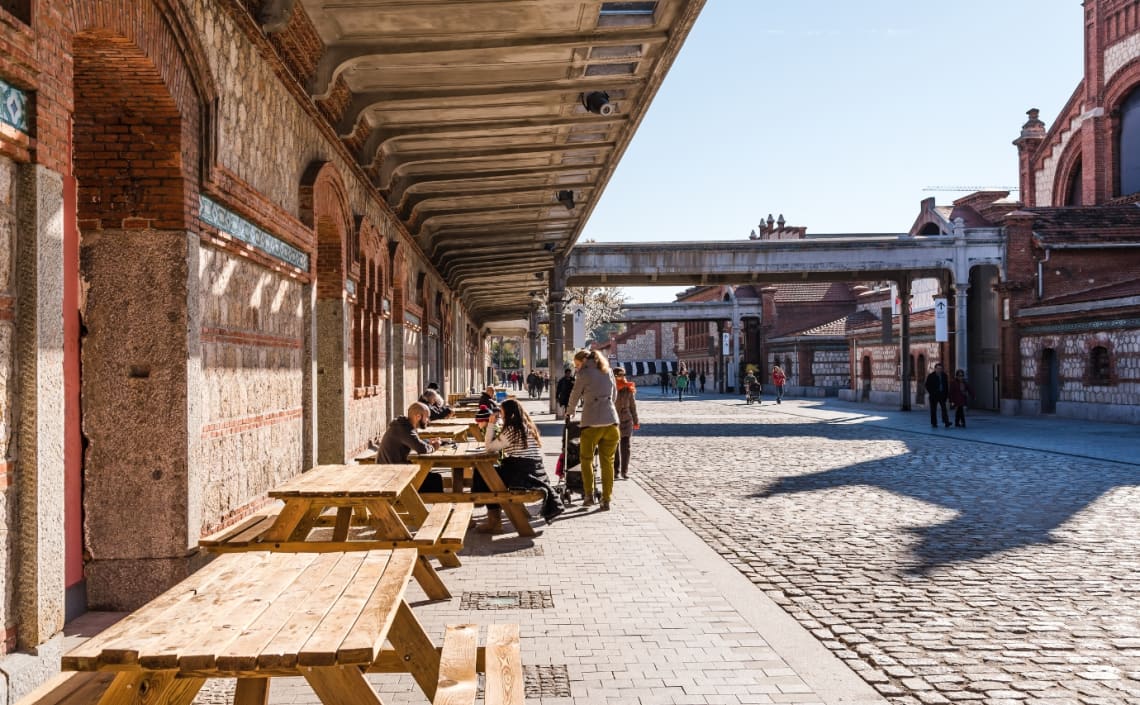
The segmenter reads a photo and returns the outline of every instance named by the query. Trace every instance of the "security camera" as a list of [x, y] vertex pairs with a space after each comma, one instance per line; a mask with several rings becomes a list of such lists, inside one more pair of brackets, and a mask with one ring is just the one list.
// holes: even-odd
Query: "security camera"
[[609, 116], [614, 114], [616, 110], [615, 106], [609, 102], [609, 94], [600, 90], [583, 94], [582, 98], [582, 102], [585, 108], [590, 112], [604, 116]]
[[557, 201], [570, 211], [575, 207], [574, 195], [572, 190], [563, 190], [558, 192], [557, 197]]

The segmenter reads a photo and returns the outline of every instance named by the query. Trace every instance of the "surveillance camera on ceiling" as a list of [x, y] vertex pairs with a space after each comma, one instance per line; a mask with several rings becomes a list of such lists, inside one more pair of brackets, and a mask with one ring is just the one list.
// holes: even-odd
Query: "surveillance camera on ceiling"
[[563, 190], [558, 192], [556, 200], [569, 210], [571, 210], [575, 207], [575, 203], [573, 191], [569, 190]]
[[588, 111], [599, 115], [606, 116], [613, 115], [616, 111], [616, 107], [610, 102], [608, 93], [601, 91], [596, 91], [583, 94], [582, 99], [583, 105]]

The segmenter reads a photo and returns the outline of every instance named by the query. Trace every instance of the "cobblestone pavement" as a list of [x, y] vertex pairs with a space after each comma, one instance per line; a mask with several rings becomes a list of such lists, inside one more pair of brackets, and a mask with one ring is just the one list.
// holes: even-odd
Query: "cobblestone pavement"
[[987, 705], [1134, 705], [1140, 702], [1140, 466], [971, 440], [970, 429], [929, 431], [924, 410], [913, 412], [916, 433], [864, 423], [838, 422], [795, 401], [750, 407], [734, 397], [665, 402], [651, 392], [638, 401], [642, 428], [634, 437], [632, 478], [777, 602], [874, 687], [896, 704], [977, 703]]

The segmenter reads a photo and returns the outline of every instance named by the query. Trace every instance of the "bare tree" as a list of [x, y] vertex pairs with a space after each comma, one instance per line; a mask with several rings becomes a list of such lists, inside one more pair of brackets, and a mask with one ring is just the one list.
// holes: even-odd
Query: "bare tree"
[[626, 296], [623, 290], [619, 288], [589, 287], [567, 287], [566, 294], [568, 307], [576, 303], [583, 305], [585, 317], [585, 327], [588, 337], [594, 340], [598, 340], [598, 335], [605, 326], [615, 319], [619, 317], [626, 302]]

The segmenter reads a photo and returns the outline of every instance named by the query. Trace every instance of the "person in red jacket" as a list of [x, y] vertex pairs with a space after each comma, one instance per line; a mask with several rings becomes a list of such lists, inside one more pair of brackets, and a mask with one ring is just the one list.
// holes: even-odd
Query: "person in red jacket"
[[776, 391], [776, 400], [777, 404], [781, 403], [782, 396], [784, 391], [784, 386], [786, 382], [786, 374], [778, 364], [772, 368], [772, 378]]
[[965, 411], [968, 401], [972, 401], [975, 396], [971, 386], [966, 382], [964, 370], [958, 369], [955, 373], [954, 379], [950, 382], [948, 397], [950, 405], [955, 411], [955, 427], [966, 428]]

